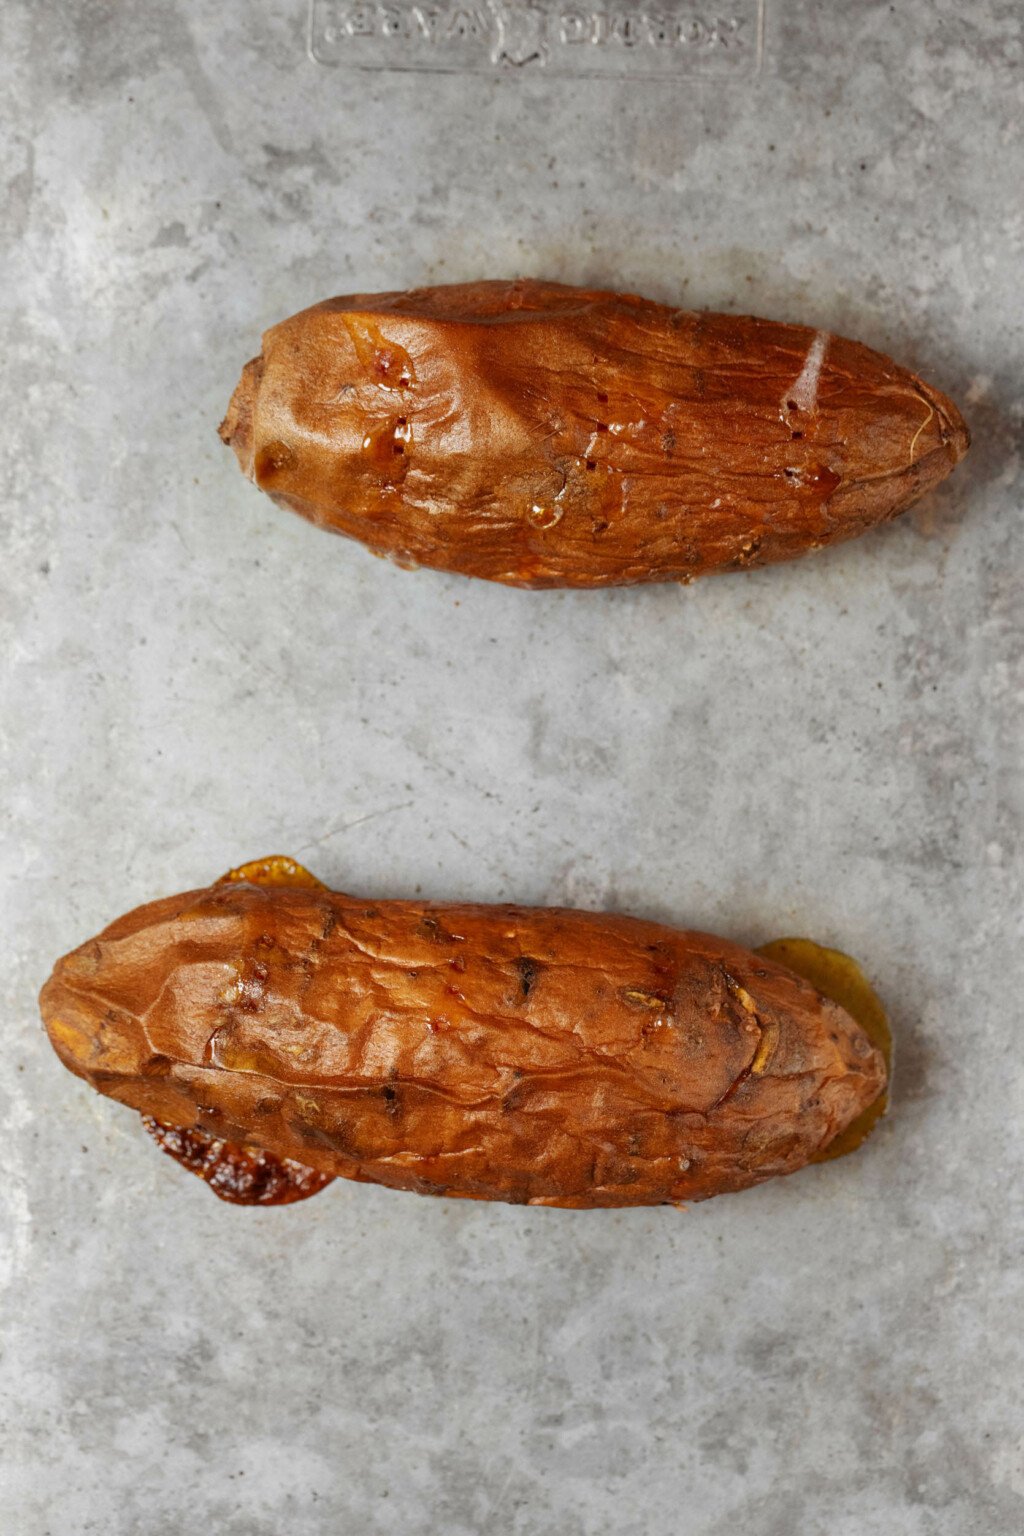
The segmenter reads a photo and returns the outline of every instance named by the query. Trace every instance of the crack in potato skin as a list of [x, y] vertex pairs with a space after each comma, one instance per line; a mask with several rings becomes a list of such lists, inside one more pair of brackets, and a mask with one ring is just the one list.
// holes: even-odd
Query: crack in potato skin
[[260, 357], [247, 364], [220, 430], [246, 474], [278, 503], [405, 566], [425, 565], [523, 587], [589, 587], [671, 581], [794, 558], [894, 517], [947, 475], [969, 447], [967, 428], [951, 401], [878, 352], [824, 332], [742, 316], [684, 312], [631, 296], [523, 279], [328, 299], [267, 331]]
[[274, 861], [259, 861], [220, 883], [136, 909], [59, 962], [40, 999], [51, 1042], [66, 1065], [100, 1091], [162, 1123], [299, 1165], [312, 1177], [347, 1177], [425, 1193], [561, 1206], [643, 1205], [697, 1200], [794, 1171], [815, 1157], [880, 1093], [886, 1079], [883, 1059], [849, 1015], [797, 975], [724, 940], [625, 917], [552, 909], [360, 900], [303, 880], [292, 864], [285, 884], [273, 880]]

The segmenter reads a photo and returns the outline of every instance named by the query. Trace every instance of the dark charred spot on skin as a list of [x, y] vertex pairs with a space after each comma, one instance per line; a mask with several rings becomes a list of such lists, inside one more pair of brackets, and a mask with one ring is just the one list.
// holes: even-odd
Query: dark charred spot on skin
[[466, 969], [466, 962], [464, 957], [460, 956], [455, 956], [448, 959], [447, 963], [449, 967], [458, 973], [464, 973]]
[[659, 940], [647, 946], [647, 952], [655, 957], [653, 964], [655, 971], [662, 976], [670, 975], [672, 968], [666, 946]]
[[598, 392], [596, 397], [599, 404], [607, 404], [609, 398], [606, 392]]
[[363, 910], [362, 917], [369, 919], [375, 919], [381, 916], [379, 909], [371, 907]]
[[502, 1113], [515, 1113], [521, 1109], [528, 1095], [527, 1085], [520, 1083], [509, 1089], [502, 1098], [501, 1105]]
[[597, 467], [596, 461], [588, 458], [585, 462], [586, 471], [595, 471]]
[[523, 999], [527, 998], [534, 986], [542, 968], [539, 962], [534, 959], [524, 956], [518, 958], [515, 962], [515, 968], [519, 977], [520, 987]]
[[398, 1090], [390, 1084], [386, 1084], [380, 1090], [386, 1112], [390, 1118], [394, 1119], [401, 1114], [401, 1107]]
[[592, 522], [592, 531], [595, 535], [599, 535], [607, 530], [609, 526], [608, 520], [598, 519]]

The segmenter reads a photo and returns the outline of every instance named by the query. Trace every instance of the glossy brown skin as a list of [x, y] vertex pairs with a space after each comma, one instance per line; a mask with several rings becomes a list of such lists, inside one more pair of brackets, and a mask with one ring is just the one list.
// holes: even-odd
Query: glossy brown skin
[[339, 297], [302, 312], [265, 333], [261, 356], [247, 365], [220, 430], [247, 475], [281, 504], [404, 565], [421, 564], [525, 587], [588, 587], [690, 579], [705, 573], [784, 560], [853, 536], [899, 513], [946, 476], [969, 446], [968, 431], [952, 402], [880, 353], [827, 333], [740, 316], [682, 312], [633, 296], [524, 281], [476, 283], [401, 293]]
[[849, 1015], [789, 971], [721, 939], [628, 918], [565, 910], [363, 901], [321, 888], [242, 883], [189, 892], [136, 909], [59, 962], [40, 999], [50, 1040], [66, 1065], [100, 1091], [158, 1120], [301, 1165], [302, 1169], [427, 1193], [556, 1206], [630, 1206], [699, 1200], [802, 1168], [880, 1094], [885, 1082], [884, 1061]]

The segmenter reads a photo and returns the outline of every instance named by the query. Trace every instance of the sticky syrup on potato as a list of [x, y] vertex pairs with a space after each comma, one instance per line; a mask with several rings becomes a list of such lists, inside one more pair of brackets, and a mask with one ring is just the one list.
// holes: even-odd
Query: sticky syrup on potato
[[248, 862], [229, 871], [215, 883], [219, 884], [235, 882], [262, 885], [301, 887], [325, 889], [324, 883], [320, 881], [301, 865], [289, 857], [276, 855]]
[[[802, 938], [781, 938], [758, 948], [756, 953], [785, 966], [811, 983], [823, 994], [837, 1003], [858, 1023], [874, 1046], [881, 1051], [889, 1075], [892, 1067], [892, 1034], [883, 1005], [855, 960], [841, 952]], [[848, 1155], [866, 1140], [888, 1108], [888, 1088], [812, 1161], [821, 1162]]]
[[332, 1181], [332, 1177], [291, 1159], [280, 1159], [265, 1151], [246, 1147], [210, 1135], [196, 1128], [184, 1128], [166, 1124], [143, 1114], [143, 1125], [164, 1152], [201, 1179], [212, 1192], [225, 1202], [246, 1205], [275, 1205], [292, 1203], [311, 1197]]

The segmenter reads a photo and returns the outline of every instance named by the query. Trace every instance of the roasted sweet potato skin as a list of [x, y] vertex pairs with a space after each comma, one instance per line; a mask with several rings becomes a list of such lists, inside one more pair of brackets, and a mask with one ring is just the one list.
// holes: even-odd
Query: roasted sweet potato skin
[[675, 310], [634, 296], [521, 280], [329, 299], [266, 332], [261, 355], [246, 366], [221, 429], [246, 474], [281, 504], [404, 565], [427, 565], [523, 587], [589, 587], [691, 579], [701, 574], [785, 560], [857, 534], [899, 513], [948, 474], [969, 446], [967, 428], [951, 401], [876, 351], [821, 331], [746, 317]]
[[312, 1171], [297, 1199], [334, 1175], [427, 1193], [553, 1206], [631, 1206], [699, 1200], [797, 1170], [822, 1151], [884, 1089], [885, 1062], [850, 1016], [788, 970], [721, 939], [625, 917], [552, 909], [364, 901], [319, 887], [265, 887], [243, 881], [192, 891], [137, 908], [59, 962], [40, 996], [44, 1023], [62, 1062], [97, 1090], [182, 1133], [193, 1164], [202, 1161], [183, 1135], [191, 1130]]

